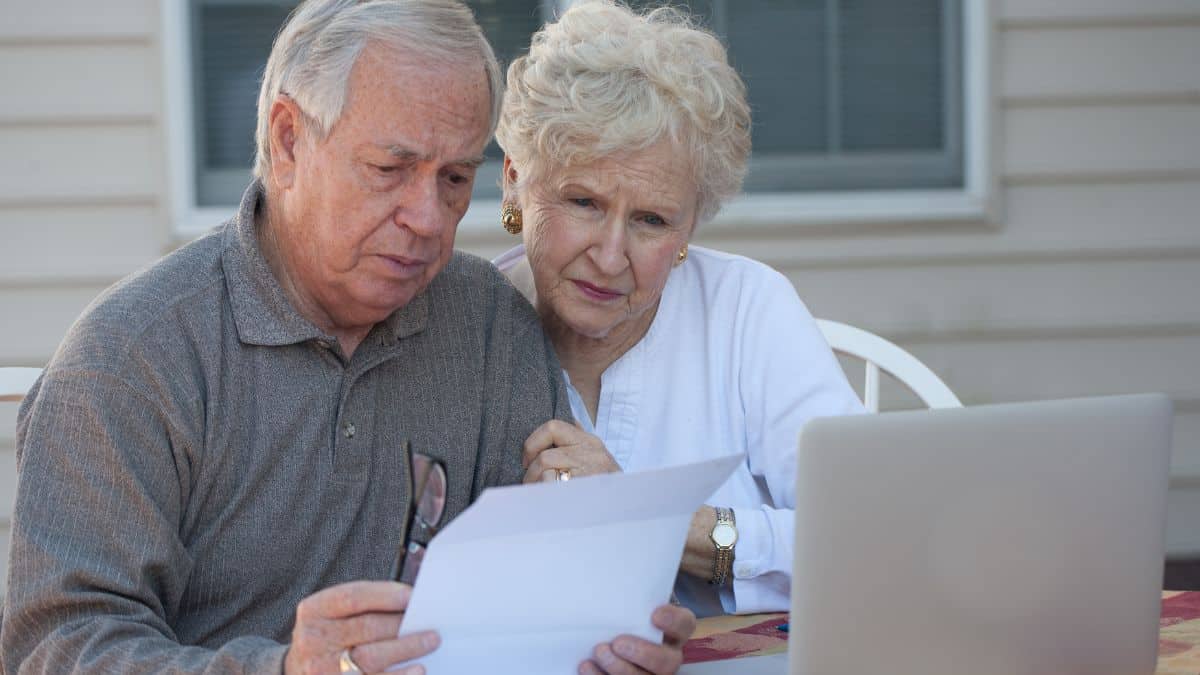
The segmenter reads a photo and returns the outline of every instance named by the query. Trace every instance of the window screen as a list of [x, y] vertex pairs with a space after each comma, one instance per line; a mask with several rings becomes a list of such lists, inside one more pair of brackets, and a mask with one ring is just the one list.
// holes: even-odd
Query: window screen
[[[753, 155], [746, 191], [778, 191], [941, 188], [962, 186], [961, 0], [695, 0], [681, 3], [724, 40], [732, 62], [746, 82], [753, 115]], [[634, 7], [653, 7], [662, 3], [635, 0]]]
[[[191, 0], [194, 127], [197, 202], [199, 206], [226, 206], [236, 204], [248, 182], [253, 162], [257, 96], [263, 70], [275, 35], [298, 2], [291, 0]], [[473, 0], [470, 4], [503, 66], [528, 47], [531, 34], [551, 15], [540, 0]], [[491, 161], [477, 176], [476, 196], [498, 196], [501, 152], [493, 142], [485, 152]]]
[[[683, 4], [726, 41], [732, 62], [747, 82], [754, 119], [754, 152], [746, 191], [792, 192], [818, 190], [892, 189], [959, 187], [963, 184], [960, 0], [694, 0]], [[297, 3], [290, 0], [191, 0], [192, 52], [197, 197], [199, 206], [235, 205], [249, 178], [254, 152], [255, 107], [260, 77], [275, 34]], [[527, 49], [530, 35], [551, 15], [557, 3], [550, 0], [473, 0], [470, 4], [503, 66]], [[477, 176], [475, 197], [498, 197], [500, 151], [493, 142], [485, 153], [491, 160]], [[662, 3], [634, 0], [633, 6], [646, 7]]]

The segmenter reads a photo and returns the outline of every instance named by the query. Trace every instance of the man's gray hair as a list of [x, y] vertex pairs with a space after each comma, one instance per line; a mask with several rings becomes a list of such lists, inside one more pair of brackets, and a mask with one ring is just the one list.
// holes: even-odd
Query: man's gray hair
[[270, 169], [269, 120], [271, 107], [280, 93], [290, 96], [305, 114], [306, 120], [321, 139], [327, 136], [340, 117], [346, 101], [351, 71], [365, 45], [373, 42], [438, 63], [460, 63], [467, 67], [480, 63], [485, 70], [492, 99], [489, 135], [495, 130], [503, 94], [502, 76], [493, 51], [469, 8], [457, 0], [306, 0], [294, 11], [276, 37], [264, 73], [258, 102], [254, 175], [264, 180]]

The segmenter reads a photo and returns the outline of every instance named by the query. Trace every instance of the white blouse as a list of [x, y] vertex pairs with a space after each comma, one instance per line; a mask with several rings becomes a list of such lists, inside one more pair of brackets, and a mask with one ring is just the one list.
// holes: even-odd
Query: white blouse
[[[600, 438], [624, 471], [638, 471], [693, 462], [743, 452], [748, 459], [708, 501], [709, 505], [733, 507], [738, 531], [732, 585], [718, 590], [702, 580], [680, 573], [676, 588], [677, 598], [700, 616], [787, 610], [789, 606], [794, 540], [796, 450], [798, 430], [811, 418], [863, 412], [863, 408], [806, 307], [785, 277], [764, 264], [742, 257], [692, 245], [686, 262], [671, 271], [656, 315], [646, 335], [603, 373], [596, 419], [592, 420], [578, 392], [567, 382], [573, 413], [584, 429]], [[532, 277], [521, 245], [493, 261], [531, 300], [534, 296]]]

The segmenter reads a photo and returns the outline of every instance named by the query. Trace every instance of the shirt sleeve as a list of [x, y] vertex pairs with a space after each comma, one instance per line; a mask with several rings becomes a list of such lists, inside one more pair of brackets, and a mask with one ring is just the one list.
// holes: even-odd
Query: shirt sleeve
[[807, 421], [816, 417], [863, 413], [863, 408], [814, 320], [787, 278], [772, 270], [766, 270], [761, 283], [745, 286], [736, 319], [736, 356], [741, 360], [738, 384], [746, 418], [748, 462], [751, 473], [770, 496], [770, 503], [757, 508], [734, 508], [738, 533], [733, 570], [732, 598], [725, 596], [727, 609], [740, 614], [785, 610], [789, 607], [794, 542], [796, 454], [799, 430]]
[[191, 559], [178, 533], [189, 480], [188, 466], [180, 450], [183, 437], [172, 429], [160, 407], [130, 384], [108, 373], [49, 369], [19, 414], [17, 441], [18, 481], [13, 523], [8, 588], [0, 639], [5, 673], [280, 673], [287, 646], [259, 637], [240, 637], [215, 650], [180, 645], [167, 618], [176, 610], [191, 569]]

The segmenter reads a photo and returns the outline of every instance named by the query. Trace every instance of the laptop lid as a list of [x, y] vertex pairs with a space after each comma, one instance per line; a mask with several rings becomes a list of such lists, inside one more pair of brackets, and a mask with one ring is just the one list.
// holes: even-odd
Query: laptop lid
[[887, 673], [922, 675], [1150, 675], [1155, 670], [1172, 407], [1166, 395], [1149, 394], [816, 419], [803, 429], [799, 442], [795, 552], [789, 658], [792, 675]]

